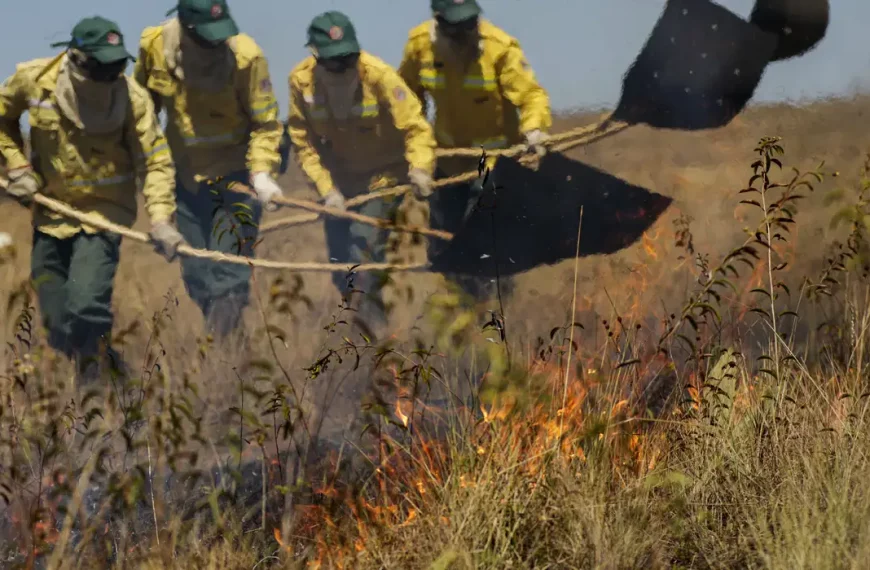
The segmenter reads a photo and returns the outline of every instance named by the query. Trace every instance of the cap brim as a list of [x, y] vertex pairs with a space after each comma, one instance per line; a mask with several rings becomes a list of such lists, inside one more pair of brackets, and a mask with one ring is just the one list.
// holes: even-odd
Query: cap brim
[[338, 42], [332, 43], [322, 48], [318, 48], [317, 53], [317, 57], [326, 59], [360, 53], [360, 48], [357, 42], [350, 40], [344, 40]]
[[107, 46], [88, 53], [89, 56], [92, 57], [101, 63], [111, 63], [126, 59], [133, 60], [135, 59], [126, 49], [122, 44], [117, 46]]
[[482, 11], [480, 7], [472, 3], [467, 4], [455, 4], [446, 9], [440, 14], [443, 19], [451, 23], [457, 23], [471, 19], [480, 15]]
[[230, 16], [222, 19], [197, 25], [194, 28], [197, 35], [206, 40], [212, 42], [219, 42], [224, 41], [238, 34], [239, 30], [234, 20]]

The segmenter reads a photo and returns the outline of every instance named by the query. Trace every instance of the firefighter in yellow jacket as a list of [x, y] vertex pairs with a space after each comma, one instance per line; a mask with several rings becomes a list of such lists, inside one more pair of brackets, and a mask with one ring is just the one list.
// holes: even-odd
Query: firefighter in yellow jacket
[[[328, 207], [343, 208], [346, 198], [407, 181], [414, 186], [414, 195], [406, 195], [404, 201], [387, 199], [370, 201], [361, 206], [360, 213], [385, 219], [404, 214], [410, 223], [420, 223], [414, 217], [426, 218], [428, 210], [422, 200], [431, 195], [436, 145], [431, 127], [423, 115], [420, 103], [394, 69], [375, 56], [360, 49], [353, 24], [343, 13], [331, 10], [314, 18], [308, 29], [308, 46], [314, 54], [295, 67], [289, 78], [290, 102], [287, 126], [296, 160]], [[330, 258], [351, 263], [389, 260], [387, 237], [384, 232], [371, 226], [336, 218], [327, 218], [325, 228]], [[369, 294], [363, 309], [367, 317], [383, 321], [381, 289], [382, 281], [370, 273], [357, 276], [353, 285]], [[344, 275], [335, 274], [334, 280], [338, 289], [343, 290]]]
[[[181, 232], [193, 247], [252, 256], [262, 209], [283, 192], [274, 179], [280, 164], [279, 146], [283, 132], [266, 58], [253, 38], [240, 32], [224, 0], [180, 0], [173, 10], [177, 15], [158, 26], [146, 28], [141, 35], [139, 57], [134, 70], [135, 79], [152, 94], [157, 109], [167, 113], [166, 135], [177, 167], [178, 222]], [[249, 297], [251, 269], [247, 266], [224, 264], [186, 257], [182, 262], [182, 274], [188, 293], [201, 309], [211, 333], [221, 337], [236, 330]], [[239, 182], [256, 190], [256, 199], [238, 187]]]
[[[97, 218], [126, 226], [132, 225], [137, 216], [137, 180], [141, 184], [152, 225], [151, 236], [157, 249], [171, 261], [183, 240], [173, 223], [175, 210], [173, 162], [147, 92], [123, 74], [130, 57], [124, 46], [122, 34], [115, 23], [100, 17], [82, 19], [73, 30], [65, 51], [59, 57], [32, 60], [18, 65], [16, 72], [0, 86], [0, 153], [9, 171], [8, 195], [30, 206], [37, 191], [55, 198]], [[77, 359], [82, 372], [100, 371], [87, 363], [97, 353], [99, 341], [108, 337], [113, 323], [111, 302], [115, 272], [119, 260], [120, 236], [106, 233], [36, 206], [31, 260], [32, 276], [36, 285], [42, 317], [53, 347]], [[19, 121], [25, 112], [29, 113], [31, 157], [26, 156]]]
[[[542, 156], [552, 120], [548, 95], [537, 81], [517, 40], [482, 17], [482, 10], [476, 0], [431, 0], [432, 19], [421, 24], [410, 31], [399, 70], [402, 77], [425, 105], [428, 96], [434, 104], [434, 129], [439, 148], [481, 148], [493, 151], [525, 142], [530, 150]], [[433, 223], [452, 231], [470, 212], [484, 188], [478, 182], [438, 192], [431, 202]], [[477, 169], [478, 160], [474, 158], [446, 157], [438, 160], [439, 175], [450, 176]], [[495, 161], [491, 159], [486, 164], [491, 168]]]

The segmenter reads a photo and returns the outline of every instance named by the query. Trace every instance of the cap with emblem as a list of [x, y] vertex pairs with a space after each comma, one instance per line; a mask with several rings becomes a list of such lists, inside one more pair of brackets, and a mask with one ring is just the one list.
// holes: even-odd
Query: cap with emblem
[[192, 27], [194, 32], [200, 37], [210, 42], [216, 43], [224, 41], [238, 34], [239, 30], [235, 21], [231, 16], [226, 0], [178, 0], [178, 5], [167, 13], [167, 15], [177, 12], [178, 18], [182, 25]]
[[80, 51], [86, 56], [102, 63], [111, 63], [134, 58], [125, 48], [122, 35], [118, 25], [114, 22], [98, 16], [83, 19], [72, 29], [71, 40], [52, 44], [52, 47], [66, 47]]
[[431, 6], [432, 12], [450, 23], [459, 23], [479, 16], [483, 11], [476, 0], [431, 0]]
[[336, 11], [329, 11], [315, 17], [308, 28], [308, 41], [306, 45], [313, 50], [318, 58], [327, 59], [361, 53], [360, 46], [357, 39], [355, 29], [349, 18], [343, 13]]

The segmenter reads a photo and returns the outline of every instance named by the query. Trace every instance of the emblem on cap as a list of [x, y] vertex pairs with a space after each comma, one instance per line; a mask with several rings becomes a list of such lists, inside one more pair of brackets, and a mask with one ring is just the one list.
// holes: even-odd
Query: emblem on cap
[[333, 41], [337, 41], [342, 39], [343, 35], [342, 29], [338, 26], [332, 26], [329, 31], [329, 36]]
[[115, 46], [119, 45], [120, 41], [119, 35], [118, 34], [114, 32], [109, 32], [106, 37], [106, 41], [111, 45], [115, 45]]
[[222, 16], [223, 12], [222, 7], [218, 4], [214, 4], [211, 9], [211, 16], [215, 19], [216, 19]]

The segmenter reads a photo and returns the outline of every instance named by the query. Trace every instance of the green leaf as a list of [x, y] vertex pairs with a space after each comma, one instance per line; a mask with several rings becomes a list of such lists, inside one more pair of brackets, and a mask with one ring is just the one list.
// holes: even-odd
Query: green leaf
[[696, 348], [694, 342], [684, 335], [682, 334], [676, 334], [677, 338], [681, 340], [687, 344], [689, 349], [693, 352], [695, 352]]
[[755, 288], [750, 291], [750, 293], [759, 293], [765, 295], [770, 300], [771, 296], [769, 292], [763, 289], [759, 288]]
[[756, 308], [751, 308], [749, 312], [759, 313], [760, 314], [764, 316], [769, 320], [771, 318], [769, 314], [764, 309]]
[[701, 303], [697, 306], [702, 309], [702, 314], [712, 313], [718, 322], [722, 320], [718, 312], [712, 305], [705, 303]]

